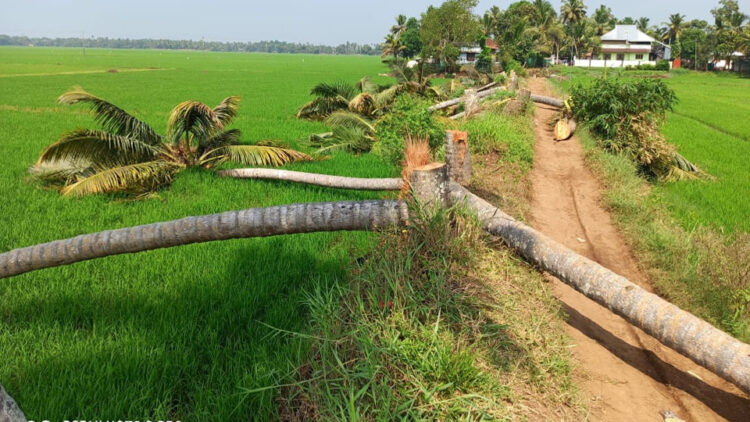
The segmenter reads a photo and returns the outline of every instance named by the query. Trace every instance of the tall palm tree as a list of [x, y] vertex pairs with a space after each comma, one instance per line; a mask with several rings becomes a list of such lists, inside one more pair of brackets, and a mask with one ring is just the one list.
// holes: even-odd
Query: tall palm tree
[[391, 34], [398, 38], [403, 32], [406, 28], [407, 18], [405, 15], [401, 14], [396, 17], [396, 24], [391, 27]]
[[647, 17], [640, 17], [637, 21], [636, 26], [637, 24], [637, 27], [640, 31], [645, 32], [647, 31], [650, 19]]
[[57, 141], [46, 148], [30, 171], [38, 178], [60, 188], [63, 195], [80, 195], [117, 192], [136, 193], [149, 192], [169, 183], [178, 172], [190, 166], [214, 167], [226, 162], [253, 165], [280, 165], [294, 161], [312, 159], [307, 155], [294, 150], [269, 146], [240, 144], [240, 130], [226, 128], [237, 115], [240, 99], [236, 96], [227, 97], [213, 108], [196, 101], [186, 101], [177, 105], [169, 116], [166, 135], [162, 136], [147, 124], [113, 104], [91, 94], [78, 87], [57, 98], [61, 104], [87, 103], [104, 130], [78, 129], [63, 134]]
[[669, 22], [665, 23], [668, 29], [667, 36], [671, 42], [678, 40], [680, 35], [682, 31], [684, 24], [685, 15], [677, 14], [671, 14], [669, 17]]
[[585, 19], [586, 15], [586, 10], [587, 8], [583, 2], [583, 0], [564, 0], [561, 6], [561, 12], [560, 17], [563, 23], [566, 24], [577, 23]]
[[540, 31], [545, 32], [557, 17], [557, 15], [554, 8], [550, 2], [546, 0], [535, 0], [532, 5], [533, 5], [535, 13], [534, 14], [534, 24], [539, 27]]
[[609, 31], [614, 27], [617, 21], [615, 17], [610, 8], [604, 5], [600, 5], [600, 7], [595, 10], [592, 16], [593, 20], [595, 24], [595, 31], [598, 36], [600, 36]]
[[384, 43], [382, 47], [382, 57], [384, 58], [391, 55], [393, 56], [393, 60], [394, 62], [398, 61], [399, 55], [407, 48], [400, 39], [400, 35], [396, 35], [389, 33], [386, 37]]

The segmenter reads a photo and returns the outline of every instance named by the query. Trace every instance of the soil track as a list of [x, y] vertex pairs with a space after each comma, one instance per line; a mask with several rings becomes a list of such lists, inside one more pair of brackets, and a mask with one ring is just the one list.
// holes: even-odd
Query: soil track
[[[580, 382], [588, 398], [592, 421], [663, 421], [662, 412], [671, 411], [686, 421], [750, 421], [750, 400], [740, 390], [662, 344], [616, 315], [551, 276], [556, 294], [569, 315], [567, 330], [575, 345], [573, 352], [585, 374]], [[554, 141], [549, 122], [557, 110], [537, 103], [535, 115], [535, 148], [534, 169], [531, 176], [532, 186], [531, 221], [537, 230], [626, 277], [651, 292], [652, 287], [614, 226], [608, 213], [600, 204], [601, 186], [585, 165], [583, 150], [577, 137], [561, 142]], [[530, 78], [529, 88], [534, 94], [550, 95], [546, 79]]]

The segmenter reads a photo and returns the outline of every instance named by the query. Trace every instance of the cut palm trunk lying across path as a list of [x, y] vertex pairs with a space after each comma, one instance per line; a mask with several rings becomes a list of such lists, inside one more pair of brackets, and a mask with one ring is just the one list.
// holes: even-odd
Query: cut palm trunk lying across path
[[[434, 105], [428, 108], [429, 111], [435, 111], [447, 108], [464, 102], [464, 97], [460, 97], [453, 99], [444, 101]], [[482, 91], [477, 93], [477, 98], [483, 98], [494, 94], [498, 92], [504, 91], [507, 89], [504, 87], [497, 87]]]
[[219, 174], [226, 177], [245, 179], [268, 179], [302, 183], [335, 188], [362, 190], [372, 190], [376, 191], [387, 190], [401, 190], [405, 182], [400, 178], [358, 178], [311, 173], [263, 168], [244, 168], [242, 169], [236, 169], [220, 171]]
[[390, 200], [367, 200], [363, 201], [350, 201], [295, 204], [262, 208], [255, 208], [181, 219], [165, 222], [105, 231], [13, 250], [0, 255], [0, 278], [7, 277], [45, 268], [58, 266], [106, 256], [219, 240], [326, 231], [372, 230], [402, 223], [407, 217], [407, 207], [402, 201]]
[[559, 108], [564, 108], [564, 100], [557, 98], [539, 95], [535, 94], [531, 94], [530, 99], [535, 102], [548, 105]]
[[632, 282], [519, 222], [456, 183], [449, 183], [448, 192], [452, 203], [465, 203], [469, 208], [477, 213], [486, 231], [501, 238], [529, 262], [550, 273], [596, 302], [608, 308], [666, 345], [750, 393], [750, 346], [734, 338], [704, 321], [636, 285]]

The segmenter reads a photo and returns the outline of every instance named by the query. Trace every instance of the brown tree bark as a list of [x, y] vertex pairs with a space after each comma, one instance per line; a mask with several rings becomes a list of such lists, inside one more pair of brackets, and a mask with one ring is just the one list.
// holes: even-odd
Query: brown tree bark
[[449, 191], [452, 203], [464, 203], [477, 213], [486, 231], [501, 238], [528, 261], [557, 277], [599, 304], [603, 305], [663, 343], [727, 380], [750, 394], [750, 346], [737, 340], [702, 320], [655, 295], [644, 290], [623, 277], [580, 255], [509, 216], [456, 183], [450, 183]]
[[555, 107], [561, 108], [565, 105], [562, 99], [534, 94], [530, 95], [531, 100], [537, 103], [541, 103]]
[[[429, 111], [435, 111], [447, 108], [458, 104], [463, 102], [465, 98], [462, 97], [444, 101], [436, 104], [428, 108]], [[491, 95], [498, 92], [506, 90], [506, 87], [497, 87], [482, 91], [477, 93], [477, 98], [483, 98]]]
[[219, 174], [225, 177], [255, 179], [268, 179], [295, 182], [335, 188], [361, 190], [400, 190], [405, 182], [399, 178], [357, 178], [284, 170], [261, 168], [245, 168], [219, 171]]
[[350, 230], [371, 230], [401, 223], [407, 219], [407, 206], [402, 201], [390, 200], [366, 200], [299, 204], [249, 209], [180, 219], [171, 221], [105, 231], [13, 250], [0, 254], [0, 279], [39, 269], [64, 265], [100, 257], [210, 241], [239, 238], [260, 237], [309, 232]]

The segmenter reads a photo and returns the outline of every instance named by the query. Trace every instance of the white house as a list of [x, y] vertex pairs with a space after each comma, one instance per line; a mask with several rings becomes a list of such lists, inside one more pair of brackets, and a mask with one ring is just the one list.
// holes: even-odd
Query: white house
[[584, 58], [575, 58], [574, 65], [578, 67], [615, 67], [636, 66], [642, 64], [648, 64], [655, 65], [658, 59], [670, 59], [670, 48], [637, 29], [637, 25], [616, 25], [614, 29], [600, 37], [601, 41], [601, 54], [588, 55]]
[[[460, 52], [456, 62], [459, 65], [474, 64], [482, 50], [482, 48], [478, 45], [471, 46], [464, 46], [460, 47]], [[485, 44], [490, 50], [493, 55], [499, 51], [499, 47], [497, 43], [493, 40], [487, 39]]]

